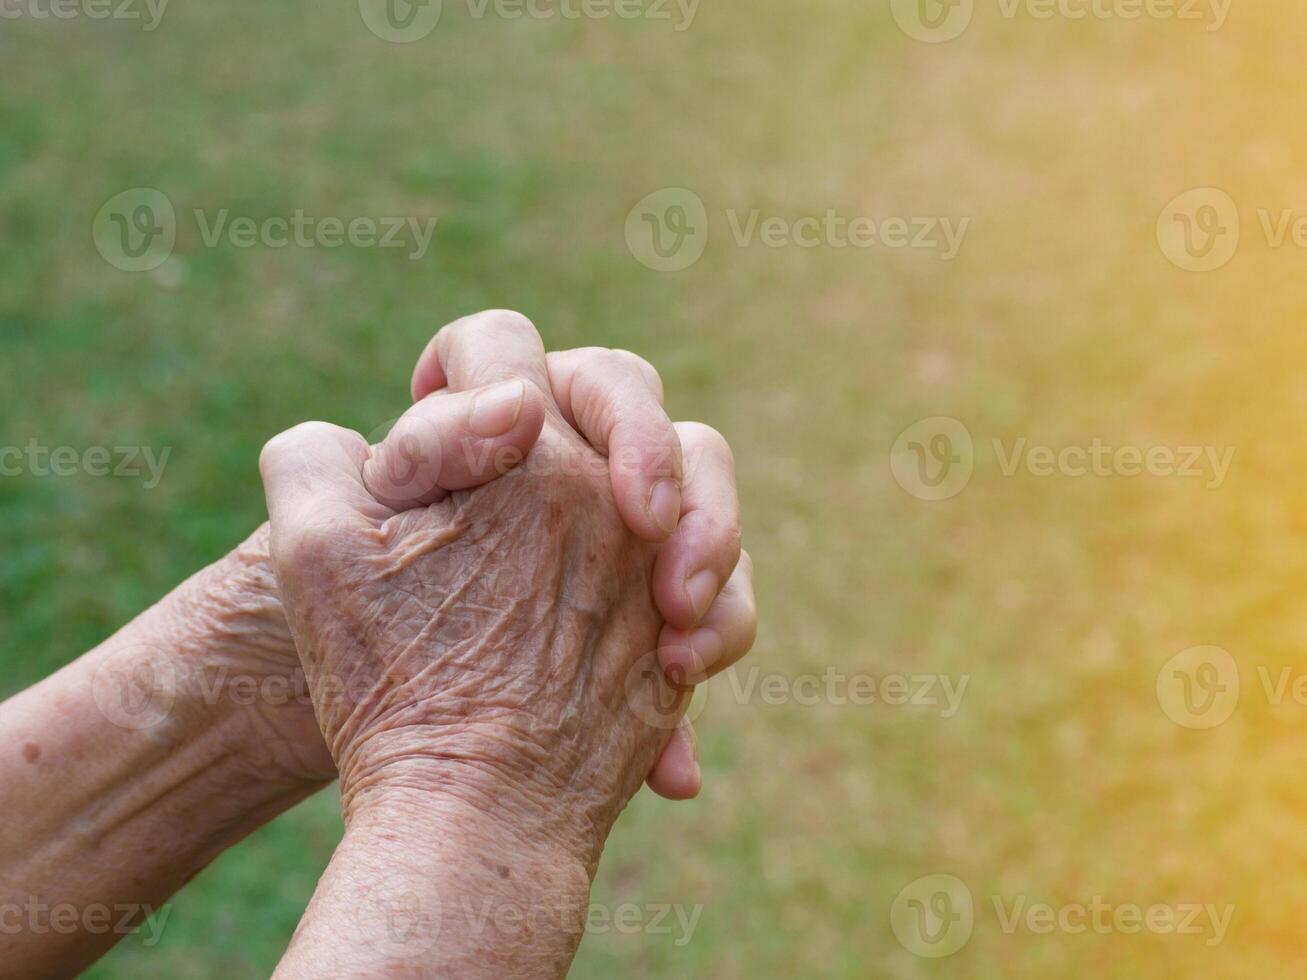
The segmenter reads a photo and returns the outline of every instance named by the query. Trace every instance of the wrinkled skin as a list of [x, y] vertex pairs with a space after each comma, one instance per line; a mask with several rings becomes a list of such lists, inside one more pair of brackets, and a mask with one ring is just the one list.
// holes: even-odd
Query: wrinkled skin
[[[412, 791], [445, 794], [528, 828], [594, 867], [613, 820], [637, 790], [671, 733], [687, 692], [672, 688], [653, 665], [661, 621], [652, 603], [650, 583], [656, 548], [628, 532], [617, 510], [601, 456], [552, 413], [525, 465], [480, 488], [456, 492], [436, 504], [398, 513], [374, 499], [360, 478], [334, 484], [335, 502], [320, 515], [300, 506], [283, 522], [274, 508], [272, 549], [283, 601], [305, 668], [317, 718], [339, 771], [346, 819], [373, 800]], [[338, 456], [324, 465], [360, 475], [370, 449], [358, 434], [312, 422], [316, 441]], [[279, 452], [276, 439], [264, 453]]]
[[252, 736], [239, 739], [239, 756], [248, 759], [253, 779], [321, 784], [336, 778], [335, 765], [323, 742], [307, 694], [300, 658], [286, 621], [269, 550], [269, 527], [266, 523], [218, 563], [202, 571], [179, 590], [186, 597], [185, 620], [178, 628], [194, 629], [196, 621], [205, 623], [212, 633], [227, 640], [208, 649], [204, 658], [191, 662], [196, 692], [219, 690], [232, 678], [248, 679], [254, 688], [286, 693], [274, 701], [259, 697], [252, 698], [246, 713]]

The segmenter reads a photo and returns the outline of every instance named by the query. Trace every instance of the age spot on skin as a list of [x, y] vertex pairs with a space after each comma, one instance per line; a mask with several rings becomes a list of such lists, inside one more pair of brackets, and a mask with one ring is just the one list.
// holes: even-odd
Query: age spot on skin
[[22, 754], [26, 762], [30, 764], [35, 764], [39, 761], [41, 754], [40, 746], [32, 742], [28, 742], [23, 745]]
[[509, 879], [513, 876], [510, 866], [495, 861], [488, 857], [483, 855], [481, 858], [481, 863], [486, 869], [495, 872], [500, 878]]

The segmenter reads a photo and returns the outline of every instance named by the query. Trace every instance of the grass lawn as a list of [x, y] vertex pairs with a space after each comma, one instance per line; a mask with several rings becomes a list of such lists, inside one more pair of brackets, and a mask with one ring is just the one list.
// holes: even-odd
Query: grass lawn
[[[600, 904], [703, 906], [693, 931], [596, 929], [581, 945], [576, 978], [1259, 978], [1307, 970], [1301, 911], [1307, 904], [1307, 708], [1276, 685], [1307, 670], [1307, 527], [1299, 478], [1307, 478], [1307, 254], [1273, 232], [1285, 209], [1307, 214], [1301, 163], [1307, 130], [1296, 89], [1307, 16], [1288, 5], [1237, 4], [1224, 21], [1039, 18], [984, 0], [958, 39], [930, 45], [904, 35], [886, 2], [704, 0], [687, 29], [673, 5], [670, 19], [507, 19], [466, 0], [446, 0], [438, 27], [420, 42], [389, 45], [373, 35], [350, 0], [175, 0], [154, 32], [122, 20], [0, 20], [0, 445], [171, 447], [163, 479], [0, 477], [0, 696], [18, 691], [90, 647], [195, 569], [224, 553], [263, 518], [256, 455], [268, 436], [309, 417], [371, 430], [404, 409], [411, 362], [440, 323], [485, 306], [524, 310], [554, 348], [596, 344], [639, 350], [662, 370], [673, 416], [711, 421], [735, 446], [763, 622], [754, 657], [710, 686], [699, 729], [708, 786], [697, 802], [673, 805], [642, 794], [617, 825], [594, 894]], [[87, 974], [97, 980], [249, 978], [270, 973], [341, 830], [330, 791], [235, 847], [177, 896], [157, 946], [132, 938]], [[431, 250], [417, 262], [403, 249], [209, 245], [205, 227], [223, 208], [233, 217], [438, 217]], [[1178, 268], [1158, 246], [1157, 220], [1167, 202], [1193, 187], [1221, 187], [1238, 205], [1243, 236], [1230, 263], [1205, 274]], [[177, 211], [176, 249], [155, 271], [126, 274], [97, 253], [91, 223], [106, 200], [137, 186], [162, 190]], [[1178, 726], [1158, 702], [1157, 675], [1173, 655], [1202, 644], [1227, 649], [1243, 682], [1233, 715], [1207, 731]], [[958, 420], [972, 437], [970, 483], [946, 501], [905, 493], [888, 461], [901, 431], [932, 416]], [[926, 875], [953, 875], [972, 895], [973, 932], [947, 959], [918, 956], [891, 928], [896, 895]], [[625, 234], [633, 205], [659, 188], [686, 188], [703, 204], [704, 255], [680, 272], [657, 272]], [[1141, 473], [1042, 473], [1031, 448], [1092, 447], [1235, 450], [1227, 474]], [[966, 235], [951, 260], [938, 248], [840, 246], [828, 217], [947, 218]], [[1191, 935], [1112, 919], [1125, 906], [1230, 909], [1219, 932], [1202, 912]], [[895, 701], [893, 679], [927, 675], [962, 692], [956, 711]], [[1058, 912], [1105, 904], [1107, 927]], [[815, 248], [784, 235], [805, 217]], [[885, 696], [854, 704], [851, 678]], [[1053, 928], [1025, 910], [1051, 906]]]

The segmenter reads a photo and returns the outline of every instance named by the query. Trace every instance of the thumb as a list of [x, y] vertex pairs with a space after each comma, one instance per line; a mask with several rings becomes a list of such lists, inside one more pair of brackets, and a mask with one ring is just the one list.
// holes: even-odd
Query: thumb
[[445, 498], [451, 491], [467, 489], [490, 482], [522, 462], [540, 435], [545, 417], [544, 397], [539, 389], [520, 380], [508, 380], [460, 392], [440, 391], [411, 406], [363, 464], [362, 483], [376, 500], [396, 510], [429, 505]]
[[264, 446], [259, 461], [271, 523], [273, 552], [284, 551], [294, 543], [310, 539], [328, 539], [352, 526], [365, 527], [384, 515], [361, 483], [361, 470], [368, 453], [367, 443], [357, 432], [324, 422], [306, 422], [277, 435]]

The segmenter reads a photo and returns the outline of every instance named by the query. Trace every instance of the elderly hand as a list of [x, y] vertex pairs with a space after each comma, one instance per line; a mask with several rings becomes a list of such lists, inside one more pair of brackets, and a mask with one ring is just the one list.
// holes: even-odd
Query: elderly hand
[[[658, 372], [643, 358], [622, 349], [584, 348], [547, 354], [545, 368], [550, 394], [563, 418], [605, 458], [616, 505], [629, 528], [647, 541], [663, 543], [654, 568], [653, 587], [658, 609], [666, 621], [659, 640], [659, 660], [676, 685], [684, 688], [730, 667], [750, 650], [756, 634], [752, 560], [740, 547], [740, 515], [732, 453], [723, 436], [708, 426], [693, 422], [672, 423], [662, 408], [663, 386]], [[405, 419], [406, 426], [425, 418], [424, 399], [434, 392], [458, 390], [502, 375], [506, 350], [538, 377], [543, 347], [531, 322], [510, 311], [489, 311], [454, 322], [438, 332], [416, 363], [411, 392], [418, 403]], [[692, 726], [687, 722], [677, 728], [649, 777], [650, 788], [671, 800], [696, 796], [701, 782]], [[415, 496], [433, 484], [432, 469], [413, 466], [402, 435], [385, 449], [383, 471], [406, 475]]]
[[[567, 352], [547, 363], [533, 326], [514, 314], [491, 313], [453, 323], [438, 335], [414, 371], [417, 404], [374, 452], [353, 432], [319, 424], [304, 425], [270, 442], [263, 459], [281, 589], [347, 801], [383, 789], [399, 771], [426, 771], [416, 782], [467, 783], [474, 794], [487, 778], [510, 777], [523, 796], [534, 792], [523, 772], [543, 781], [535, 808], [547, 812], [558, 804], [552, 787], [595, 763], [608, 781], [598, 795], [588, 779], [587, 797], [602, 798], [594, 823], [603, 833], [631, 792], [626, 769], [661, 749], [671, 723], [658, 716], [652, 725], [612, 699], [630, 674], [652, 698], [654, 671], [640, 678], [639, 660], [662, 647], [697, 672], [720, 668], [746, 650], [754, 632], [748, 565], [736, 570], [738, 533], [729, 448], [707, 427], [686, 426], [693, 478], [686, 481], [682, 516], [680, 437], [657, 406], [662, 388], [651, 368], [631, 354], [595, 351]], [[690, 753], [668, 758], [661, 777], [671, 795], [691, 795], [699, 779]], [[646, 538], [672, 538], [657, 557], [625, 530], [620, 514]], [[532, 449], [526, 468], [470, 494], [457, 492], [498, 476]], [[627, 750], [602, 752], [586, 738], [617, 739]], [[669, 483], [675, 507], [659, 516], [662, 479]], [[663, 628], [649, 600], [652, 588], [671, 623]], [[570, 421], [610, 455], [605, 459], [576, 435]], [[712, 580], [701, 596], [684, 587], [695, 578]]]
[[[327, 744], [339, 768], [347, 834], [283, 969], [283, 976], [314, 975], [327, 948], [345, 958], [331, 967], [337, 974], [377, 969], [337, 942], [341, 892], [386, 869], [375, 862], [397, 835], [417, 826], [433, 853], [411, 840], [402, 862], [439, 865], [465, 890], [508, 889], [517, 898], [544, 883], [573, 901], [583, 896], [613, 822], [666, 744], [687, 689], [669, 685], [655, 665], [662, 620], [652, 598], [656, 593], [688, 627], [704, 620], [718, 587], [695, 596], [674, 541], [659, 553], [624, 526], [619, 499], [641, 476], [617, 472], [574, 431], [547, 393], [553, 390], [538, 335], [518, 316], [494, 315], [451, 325], [434, 342], [446, 390], [422, 400], [373, 453], [362, 435], [322, 423], [304, 424], [270, 441], [262, 456], [278, 582]], [[577, 936], [563, 933], [512, 946], [514, 964], [569, 959]], [[485, 951], [442, 946], [446, 968], [484, 955]], [[655, 562], [682, 574], [674, 587], [658, 586]], [[725, 581], [729, 569], [705, 569]], [[627, 510], [642, 499], [626, 492]]]
[[[671, 423], [662, 408], [662, 381], [649, 363], [628, 351], [586, 348], [547, 354], [545, 365], [548, 382], [546, 402], [605, 457], [588, 457], [597, 474], [605, 466], [617, 506], [629, 527], [646, 540], [663, 542], [654, 570], [654, 594], [665, 621], [658, 645], [663, 667], [682, 688], [730, 666], [748, 651], [756, 634], [751, 561], [740, 549], [739, 509], [730, 449], [719, 433], [699, 423]], [[400, 510], [437, 499], [464, 476], [440, 471], [445, 459], [422, 448], [446, 393], [512, 374], [504, 351], [516, 345], [538, 373], [543, 350], [533, 326], [517, 314], [494, 310], [457, 321], [440, 331], [420, 357], [412, 378], [415, 406], [397, 423], [368, 466], [375, 497]], [[298, 673], [300, 661], [288, 634], [268, 559], [266, 527], [225, 563], [243, 569], [239, 580], [265, 586], [242, 588], [264, 628], [244, 632], [263, 637], [248, 673]], [[287, 766], [321, 779], [332, 767], [311, 714], [298, 702], [264, 709], [265, 730], [281, 737], [263, 743]], [[651, 789], [669, 799], [696, 796], [701, 784], [693, 730], [687, 721], [678, 727], [648, 776]], [[452, 438], [489, 480], [514, 462], [511, 450], [466, 431]]]

